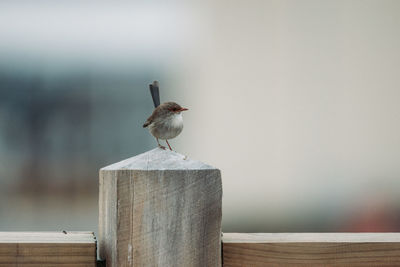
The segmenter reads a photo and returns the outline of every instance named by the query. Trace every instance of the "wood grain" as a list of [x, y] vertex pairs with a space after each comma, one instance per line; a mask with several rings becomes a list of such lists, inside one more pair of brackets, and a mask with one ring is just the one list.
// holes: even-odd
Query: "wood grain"
[[286, 266], [314, 267], [319, 266], [347, 266], [363, 267], [376, 266], [400, 266], [400, 233], [273, 233], [255, 234], [223, 233], [223, 266], [273, 266], [275, 267]]
[[220, 171], [206, 164], [189, 159], [182, 155], [168, 150], [155, 149], [148, 152], [109, 166], [100, 170], [99, 231], [99, 246], [100, 258], [105, 259], [108, 267], [139, 266], [221, 266], [221, 216], [222, 188]]
[[0, 266], [5, 266], [9, 267], [16, 266], [41, 266], [45, 267], [56, 266], [65, 266], [92, 267], [96, 266], [96, 241], [93, 232], [67, 232], [67, 234], [60, 232], [0, 232]]

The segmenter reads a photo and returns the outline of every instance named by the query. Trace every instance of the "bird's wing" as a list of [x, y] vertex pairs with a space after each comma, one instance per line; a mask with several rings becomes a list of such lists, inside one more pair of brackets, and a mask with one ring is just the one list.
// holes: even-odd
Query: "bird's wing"
[[163, 113], [162, 108], [162, 106], [158, 106], [158, 107], [154, 109], [153, 113], [151, 115], [146, 121], [143, 126], [145, 128], [155, 121], [157, 117]]
[[149, 87], [153, 101], [155, 108], [157, 108], [160, 104], [159, 86], [159, 83], [156, 81], [153, 82], [153, 83], [149, 85]]
[[143, 128], [144, 128], [148, 127], [151, 123], [152, 122], [148, 120], [151, 118], [147, 119], [147, 121], [143, 124]]
[[153, 121], [154, 116], [154, 112], [146, 121], [143, 125], [143, 128], [145, 128], [150, 125]]

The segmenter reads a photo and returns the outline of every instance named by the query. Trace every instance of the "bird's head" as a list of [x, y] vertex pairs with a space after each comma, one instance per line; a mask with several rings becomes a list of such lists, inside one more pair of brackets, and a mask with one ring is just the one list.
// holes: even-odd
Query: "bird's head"
[[165, 110], [169, 111], [170, 114], [179, 114], [183, 111], [185, 111], [189, 109], [185, 108], [182, 107], [178, 104], [174, 102], [166, 102], [165, 104], [164, 102], [165, 108], [164, 106]]

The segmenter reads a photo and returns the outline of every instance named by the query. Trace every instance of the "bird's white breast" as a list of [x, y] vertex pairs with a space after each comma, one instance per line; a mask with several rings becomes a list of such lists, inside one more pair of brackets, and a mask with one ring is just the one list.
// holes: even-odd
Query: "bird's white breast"
[[149, 129], [153, 136], [154, 136], [160, 139], [170, 139], [174, 138], [178, 135], [180, 134], [183, 129], [183, 117], [181, 113], [177, 113], [171, 116], [170, 116], [164, 120], [157, 121], [156, 123], [152, 123], [149, 128]]
[[183, 128], [183, 117], [181, 113], [179, 113], [172, 116], [171, 121], [171, 127], [174, 128]]

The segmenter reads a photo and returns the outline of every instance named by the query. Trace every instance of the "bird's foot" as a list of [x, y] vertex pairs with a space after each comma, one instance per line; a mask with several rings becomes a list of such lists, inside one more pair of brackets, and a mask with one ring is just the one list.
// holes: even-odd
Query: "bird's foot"
[[158, 143], [158, 147], [164, 150], [166, 150], [166, 147], [159, 144]]

